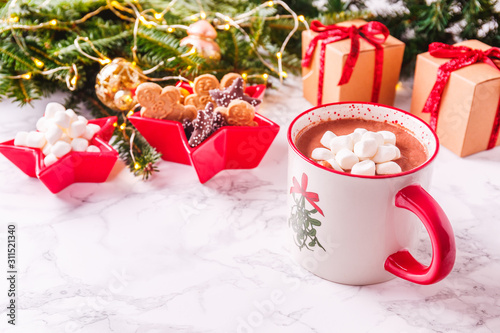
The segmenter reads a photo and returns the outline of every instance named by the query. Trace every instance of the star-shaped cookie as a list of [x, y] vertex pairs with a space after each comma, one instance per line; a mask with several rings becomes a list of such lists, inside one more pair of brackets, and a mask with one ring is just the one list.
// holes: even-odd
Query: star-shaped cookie
[[192, 122], [193, 126], [193, 131], [190, 137], [188, 142], [191, 147], [196, 147], [201, 143], [213, 133], [221, 127], [225, 125], [225, 121], [223, 116], [218, 112], [214, 112], [214, 107], [213, 103], [209, 102], [206, 106], [204, 110], [198, 111], [197, 118]]
[[244, 80], [240, 77], [235, 79], [231, 85], [225, 89], [221, 90], [217, 89], [210, 90], [210, 95], [219, 107], [227, 107], [232, 100], [243, 100], [249, 103], [254, 107], [260, 104], [261, 100], [253, 98], [249, 96], [244, 93]]

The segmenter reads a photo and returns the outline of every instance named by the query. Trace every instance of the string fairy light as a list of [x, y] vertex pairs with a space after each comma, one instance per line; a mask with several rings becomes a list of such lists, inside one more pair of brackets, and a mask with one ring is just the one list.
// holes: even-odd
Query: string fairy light
[[[223, 20], [223, 24], [218, 24], [216, 19], [213, 25], [218, 29], [229, 30], [232, 26], [239, 30], [249, 42], [253, 50], [261, 62], [272, 72], [276, 73], [281, 81], [288, 75], [283, 69], [283, 54], [288, 43], [298, 28], [299, 22], [309, 29], [308, 25], [303, 15], [297, 15], [283, 0], [276, 0], [265, 2], [246, 12], [237, 15], [232, 18], [227, 15], [218, 12], [214, 13], [216, 18]], [[9, 5], [6, 20], [0, 20], [0, 33], [11, 30], [15, 41], [25, 53], [29, 55], [21, 35], [17, 35], [13, 32], [17, 30], [29, 31], [41, 29], [71, 29], [75, 25], [81, 24], [105, 10], [109, 10], [121, 19], [134, 23], [132, 54], [134, 63], [138, 62], [137, 54], [138, 50], [137, 42], [139, 31], [139, 26], [143, 25], [148, 28], [153, 28], [171, 33], [178, 29], [187, 30], [189, 26], [180, 24], [167, 24], [165, 17], [178, 0], [171, 0], [160, 13], [152, 9], [142, 10], [138, 0], [125, 0], [124, 4], [114, 0], [106, 0], [106, 4], [76, 20], [70, 21], [61, 21], [55, 18], [33, 25], [19, 24], [20, 17], [10, 12], [15, 6], [18, 0], [12, 0]], [[277, 63], [277, 69], [268, 61], [264, 59], [250, 35], [240, 26], [255, 17], [262, 8], [278, 6], [282, 6], [290, 15], [277, 15], [270, 17], [265, 17], [264, 20], [274, 20], [286, 18], [293, 18], [294, 26], [286, 37], [276, 55]], [[20, 79], [31, 79], [33, 74], [50, 75], [59, 71], [68, 71], [67, 75], [63, 79], [70, 90], [75, 90], [79, 78], [76, 64], [58, 67], [47, 71], [42, 70], [45, 65], [43, 61], [35, 57], [31, 57], [35, 67], [30, 72], [10, 77]], [[80, 54], [103, 65], [109, 64], [111, 59], [102, 54], [93, 44], [88, 37], [78, 36], [73, 43]], [[175, 79], [191, 83], [191, 81], [181, 76], [167, 76], [160, 78], [153, 78], [146, 76], [166, 64], [162, 61], [148, 70], [140, 73], [144, 79], [152, 81], [162, 81]], [[199, 7], [199, 13], [188, 16], [187, 20], [207, 19], [208, 13], [204, 10], [200, 0], [196, 0]], [[98, 57], [89, 54], [83, 50], [80, 44], [81, 41], [87, 42]], [[267, 81], [269, 75], [267, 73], [250, 75], [243, 73], [243, 79], [259, 77]], [[196, 49], [193, 48], [186, 53], [166, 59], [167, 62], [196, 53]]]
[[[75, 47], [81, 54], [90, 59], [99, 62], [102, 66], [111, 62], [111, 60], [102, 54], [94, 45], [90, 40], [88, 37], [85, 37], [79, 36], [75, 38], [74, 43]], [[80, 45], [79, 41], [83, 41], [87, 43], [91, 48], [99, 57], [95, 57], [89, 54], [84, 51], [83, 50]]]
[[109, 8], [110, 8], [110, 5], [102, 6], [80, 18], [80, 19], [72, 21], [60, 21], [54, 18], [54, 19], [34, 25], [16, 24], [20, 21], [18, 16], [11, 16], [10, 13], [11, 9], [16, 6], [17, 0], [13, 0], [9, 6], [7, 15], [10, 17], [5, 23], [9, 23], [6, 27], [0, 29], [0, 34], [8, 30], [36, 30], [47, 27], [66, 26], [70, 26], [77, 25], [83, 23], [92, 17]]
[[[232, 26], [239, 30], [250, 42], [253, 50], [261, 62], [268, 68], [279, 75], [280, 81], [287, 75], [283, 70], [282, 65], [282, 56], [287, 45], [293, 35], [298, 29], [299, 21], [304, 23], [308, 31], [309, 27], [303, 15], [298, 16], [284, 1], [277, 0], [275, 1], [267, 1], [247, 12], [238, 15], [233, 18], [219, 13], [215, 13], [216, 17], [228, 22], [223, 25], [217, 25], [216, 28], [220, 29], [229, 30], [227, 26]], [[262, 8], [275, 6], [276, 5], [280, 5], [289, 13], [294, 22], [294, 26], [283, 42], [279, 50], [276, 54], [278, 69], [275, 69], [273, 65], [264, 59], [257, 50], [251, 38], [240, 25], [241, 24], [249, 20]], [[277, 15], [273, 19], [282, 18]]]
[[[30, 72], [14, 76], [10, 76], [7, 78], [14, 79], [20, 79], [29, 80], [33, 78], [33, 74], [51, 75], [60, 71], [69, 71], [65, 78], [67, 86], [70, 91], [75, 91], [77, 83], [79, 77], [77, 67], [74, 63], [70, 66], [63, 66], [48, 70], [44, 71], [35, 71], [34, 73]], [[73, 74], [73, 76], [70, 75]]]
[[[153, 26], [160, 30], [165, 30], [168, 32], [172, 32], [176, 28], [187, 30], [189, 26], [176, 24], [172, 25], [159, 24], [152, 19], [154, 18], [148, 18], [147, 14], [147, 10], [142, 12], [140, 12], [136, 6], [129, 1], [126, 1], [132, 9], [135, 16], [134, 26], [133, 33], [133, 40], [132, 53], [134, 61], [138, 61], [137, 54], [138, 47], [137, 46], [137, 41], [139, 25], [141, 23], [145, 25], [149, 28], [153, 27]], [[162, 17], [166, 12], [161, 12]], [[171, 8], [170, 4], [167, 8]], [[170, 3], [175, 2], [176, 0]]]
[[[60, 22], [56, 19], [52, 19], [46, 22], [43, 22], [36, 25], [30, 25], [18, 24], [19, 20], [19, 16], [13, 16], [11, 13], [17, 2], [17, 0], [12, 0], [8, 7], [7, 15], [9, 18], [6, 22], [4, 21], [1, 23], [7, 23], [7, 27], [3, 28], [0, 28], [0, 33], [10, 30], [16, 43], [25, 54], [29, 56], [29, 54], [23, 41], [16, 35], [15, 31], [20, 30], [32, 31], [48, 27], [55, 27], [59, 25], [64, 25], [71, 26], [83, 23], [92, 17], [98, 14], [102, 11], [108, 8], [108, 6], [102, 6], [84, 16], [77, 20], [65, 22]], [[48, 70], [35, 70], [34, 73], [27, 73], [15, 76], [11, 76], [8, 78], [17, 79], [23, 79], [27, 80], [31, 79], [33, 74], [51, 75], [60, 71], [66, 71], [68, 72], [64, 79], [60, 76], [57, 76], [66, 82], [67, 88], [71, 91], [76, 90], [77, 82], [79, 77], [76, 64], [72, 64], [67, 66], [62, 66]], [[40, 69], [46, 66], [44, 62], [34, 57], [30, 57], [36, 67]]]
[[[103, 65], [111, 63], [111, 59], [107, 57], [99, 51], [88, 37], [79, 36], [75, 38], [74, 44], [76, 48], [82, 55]], [[186, 82], [190, 82], [190, 80], [184, 77], [179, 75], [175, 76], [166, 76], [159, 78], [153, 78], [146, 75], [152, 73], [165, 64], [163, 61], [151, 68], [142, 72], [136, 72], [140, 77], [146, 80], [156, 82], [172, 80], [177, 80]], [[86, 42], [91, 48], [99, 57], [95, 57], [87, 53], [82, 49], [80, 45], [80, 41]], [[187, 56], [195, 53], [196, 52], [193, 47], [190, 51], [182, 55], [178, 56], [179, 57]], [[132, 67], [136, 66], [136, 62], [132, 62]]]

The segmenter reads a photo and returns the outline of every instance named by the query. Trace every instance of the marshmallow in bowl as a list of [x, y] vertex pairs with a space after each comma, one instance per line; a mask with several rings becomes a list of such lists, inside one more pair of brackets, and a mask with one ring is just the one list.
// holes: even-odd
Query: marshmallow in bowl
[[371, 139], [375, 139], [377, 143], [377, 145], [381, 145], [384, 144], [384, 139], [383, 135], [377, 132], [367, 131], [362, 135], [361, 140], [365, 140], [371, 138]]
[[376, 165], [376, 170], [377, 174], [382, 175], [388, 175], [392, 174], [399, 173], [402, 171], [400, 166], [396, 163], [392, 161], [388, 162], [382, 163]]
[[45, 133], [45, 137], [47, 141], [50, 145], [52, 145], [63, 137], [63, 130], [58, 126], [54, 123], [50, 125]]
[[335, 156], [333, 152], [329, 149], [325, 148], [317, 148], [313, 150], [311, 154], [311, 157], [316, 160], [327, 160], [335, 158]]
[[98, 125], [94, 124], [87, 124], [86, 127], [83, 137], [84, 138], [90, 141], [96, 133], [100, 130], [100, 127]]
[[68, 130], [68, 134], [72, 139], [78, 138], [84, 135], [86, 131], [86, 125], [83, 121], [77, 120], [73, 122], [72, 122], [69, 127]]
[[72, 148], [70, 144], [64, 141], [58, 141], [51, 147], [50, 151], [52, 155], [53, 153], [57, 158], [61, 158], [72, 150]]
[[381, 131], [377, 132], [369, 131], [363, 128], [356, 128], [352, 133], [345, 135], [337, 135], [329, 130], [324, 133], [320, 142], [324, 147], [314, 149], [310, 157], [324, 166], [341, 172], [349, 169], [351, 174], [368, 176], [381, 175], [389, 175], [401, 172], [401, 167], [394, 161], [401, 157], [400, 151], [396, 144], [396, 135], [389, 131]]
[[26, 147], [37, 148], [43, 148], [43, 147], [46, 143], [46, 141], [44, 133], [35, 131], [30, 131], [27, 137]]
[[367, 138], [367, 139], [357, 142], [354, 146], [354, 153], [360, 158], [370, 158], [376, 155], [378, 149], [378, 145], [376, 140], [372, 138]]
[[326, 131], [323, 135], [320, 141], [321, 144], [325, 147], [330, 148], [330, 144], [332, 139], [337, 136], [331, 131]]
[[59, 159], [53, 154], [51, 153], [46, 156], [45, 155], [44, 162], [45, 166], [49, 166], [55, 163]]
[[67, 129], [71, 124], [71, 117], [66, 112], [62, 111], [58, 111], [54, 116], [52, 119], [53, 119], [54, 123], [63, 129]]
[[359, 157], [350, 150], [351, 149], [343, 148], [335, 155], [335, 159], [340, 167], [345, 170], [350, 170], [355, 164], [359, 162]]
[[48, 166], [55, 163], [59, 159], [72, 151], [79, 152], [101, 152], [97, 146], [89, 145], [89, 142], [100, 129], [100, 126], [93, 124], [89, 124], [87, 119], [83, 116], [79, 116], [71, 109], [66, 110], [64, 106], [58, 103], [52, 102], [47, 104], [44, 115], [37, 121], [36, 126], [37, 131], [23, 132], [18, 132], [14, 140], [14, 145], [41, 149], [44, 156], [44, 165]]
[[44, 115], [47, 118], [53, 118], [58, 111], [66, 112], [65, 111], [66, 109], [65, 108], [62, 104], [55, 102], [51, 102], [47, 104], [46, 107]]
[[94, 145], [91, 145], [87, 147], [86, 151], [89, 152], [100, 152], [100, 151], [99, 147], [98, 147]]
[[14, 141], [14, 145], [19, 146], [27, 146], [27, 138], [29, 134], [28, 132], [22, 131], [16, 134]]
[[396, 143], [396, 136], [393, 132], [387, 131], [378, 131], [377, 133], [381, 134], [383, 136], [384, 140], [384, 144], [390, 144], [395, 145]]
[[340, 150], [345, 149], [353, 150], [353, 143], [352, 138], [348, 135], [343, 135], [341, 136], [337, 136], [333, 138], [330, 142], [330, 150], [335, 154], [337, 154]]
[[377, 163], [383, 163], [391, 161], [396, 158], [398, 149], [396, 146], [392, 145], [379, 145], [375, 155], [370, 159]]
[[376, 164], [371, 160], [364, 160], [354, 165], [351, 170], [351, 174], [373, 176], [376, 174]]
[[87, 151], [87, 149], [89, 145], [89, 141], [83, 138], [76, 138], [72, 140], [71, 145], [72, 151], [76, 151], [81, 152]]

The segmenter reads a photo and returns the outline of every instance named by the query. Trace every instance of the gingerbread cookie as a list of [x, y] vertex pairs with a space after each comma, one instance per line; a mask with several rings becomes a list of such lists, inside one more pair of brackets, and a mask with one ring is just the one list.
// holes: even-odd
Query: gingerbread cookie
[[193, 127], [193, 131], [190, 137], [188, 142], [191, 147], [195, 147], [201, 143], [213, 133], [221, 127], [225, 125], [225, 121], [223, 116], [219, 112], [215, 112], [213, 103], [209, 102], [206, 106], [204, 110], [199, 111], [196, 119], [192, 123]]
[[[231, 85], [234, 81], [236, 79], [243, 76], [237, 73], [228, 73], [221, 79], [220, 84], [220, 89], [225, 89]], [[243, 80], [243, 90], [245, 90], [246, 86], [246, 84]]]
[[138, 103], [142, 106], [141, 112], [141, 116], [150, 118], [161, 119], [166, 119], [170, 120], [181, 121], [186, 118], [191, 119], [196, 118], [197, 113], [195, 107], [181, 105], [179, 102], [181, 96], [179, 91], [176, 87], [170, 86], [162, 87], [155, 83], [147, 82], [139, 85], [136, 90], [136, 95]]
[[258, 126], [258, 123], [254, 121], [255, 113], [255, 108], [249, 103], [243, 100], [234, 100], [229, 103], [227, 108], [223, 107], [219, 107], [214, 110], [221, 113], [227, 123], [232, 126]]
[[218, 89], [210, 90], [210, 95], [215, 102], [221, 107], [228, 107], [231, 101], [236, 100], [243, 100], [249, 103], [254, 107], [260, 104], [262, 102], [258, 99], [255, 99], [247, 95], [245, 95], [243, 85], [244, 81], [241, 77], [237, 77], [232, 83], [229, 87], [223, 90]]
[[194, 93], [185, 97], [184, 102], [185, 105], [193, 105], [198, 110], [204, 109], [208, 102], [214, 102], [211, 97], [209, 91], [213, 89], [217, 89], [219, 86], [219, 82], [215, 76], [210, 74], [205, 74], [197, 77], [194, 81], [194, 85], [193, 89]]

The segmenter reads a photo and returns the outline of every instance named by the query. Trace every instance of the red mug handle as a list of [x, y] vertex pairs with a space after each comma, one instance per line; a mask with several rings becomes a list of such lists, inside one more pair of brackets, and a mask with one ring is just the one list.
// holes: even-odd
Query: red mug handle
[[389, 272], [399, 277], [415, 283], [427, 285], [440, 281], [450, 273], [454, 264], [456, 253], [454, 234], [450, 222], [442, 209], [436, 201], [419, 185], [411, 185], [404, 188], [397, 193], [395, 199], [396, 206], [407, 209], [417, 215], [423, 223], [430, 237], [432, 248], [432, 259], [430, 265], [426, 266], [417, 261], [407, 250], [402, 250], [389, 256], [385, 262], [384, 268]]

